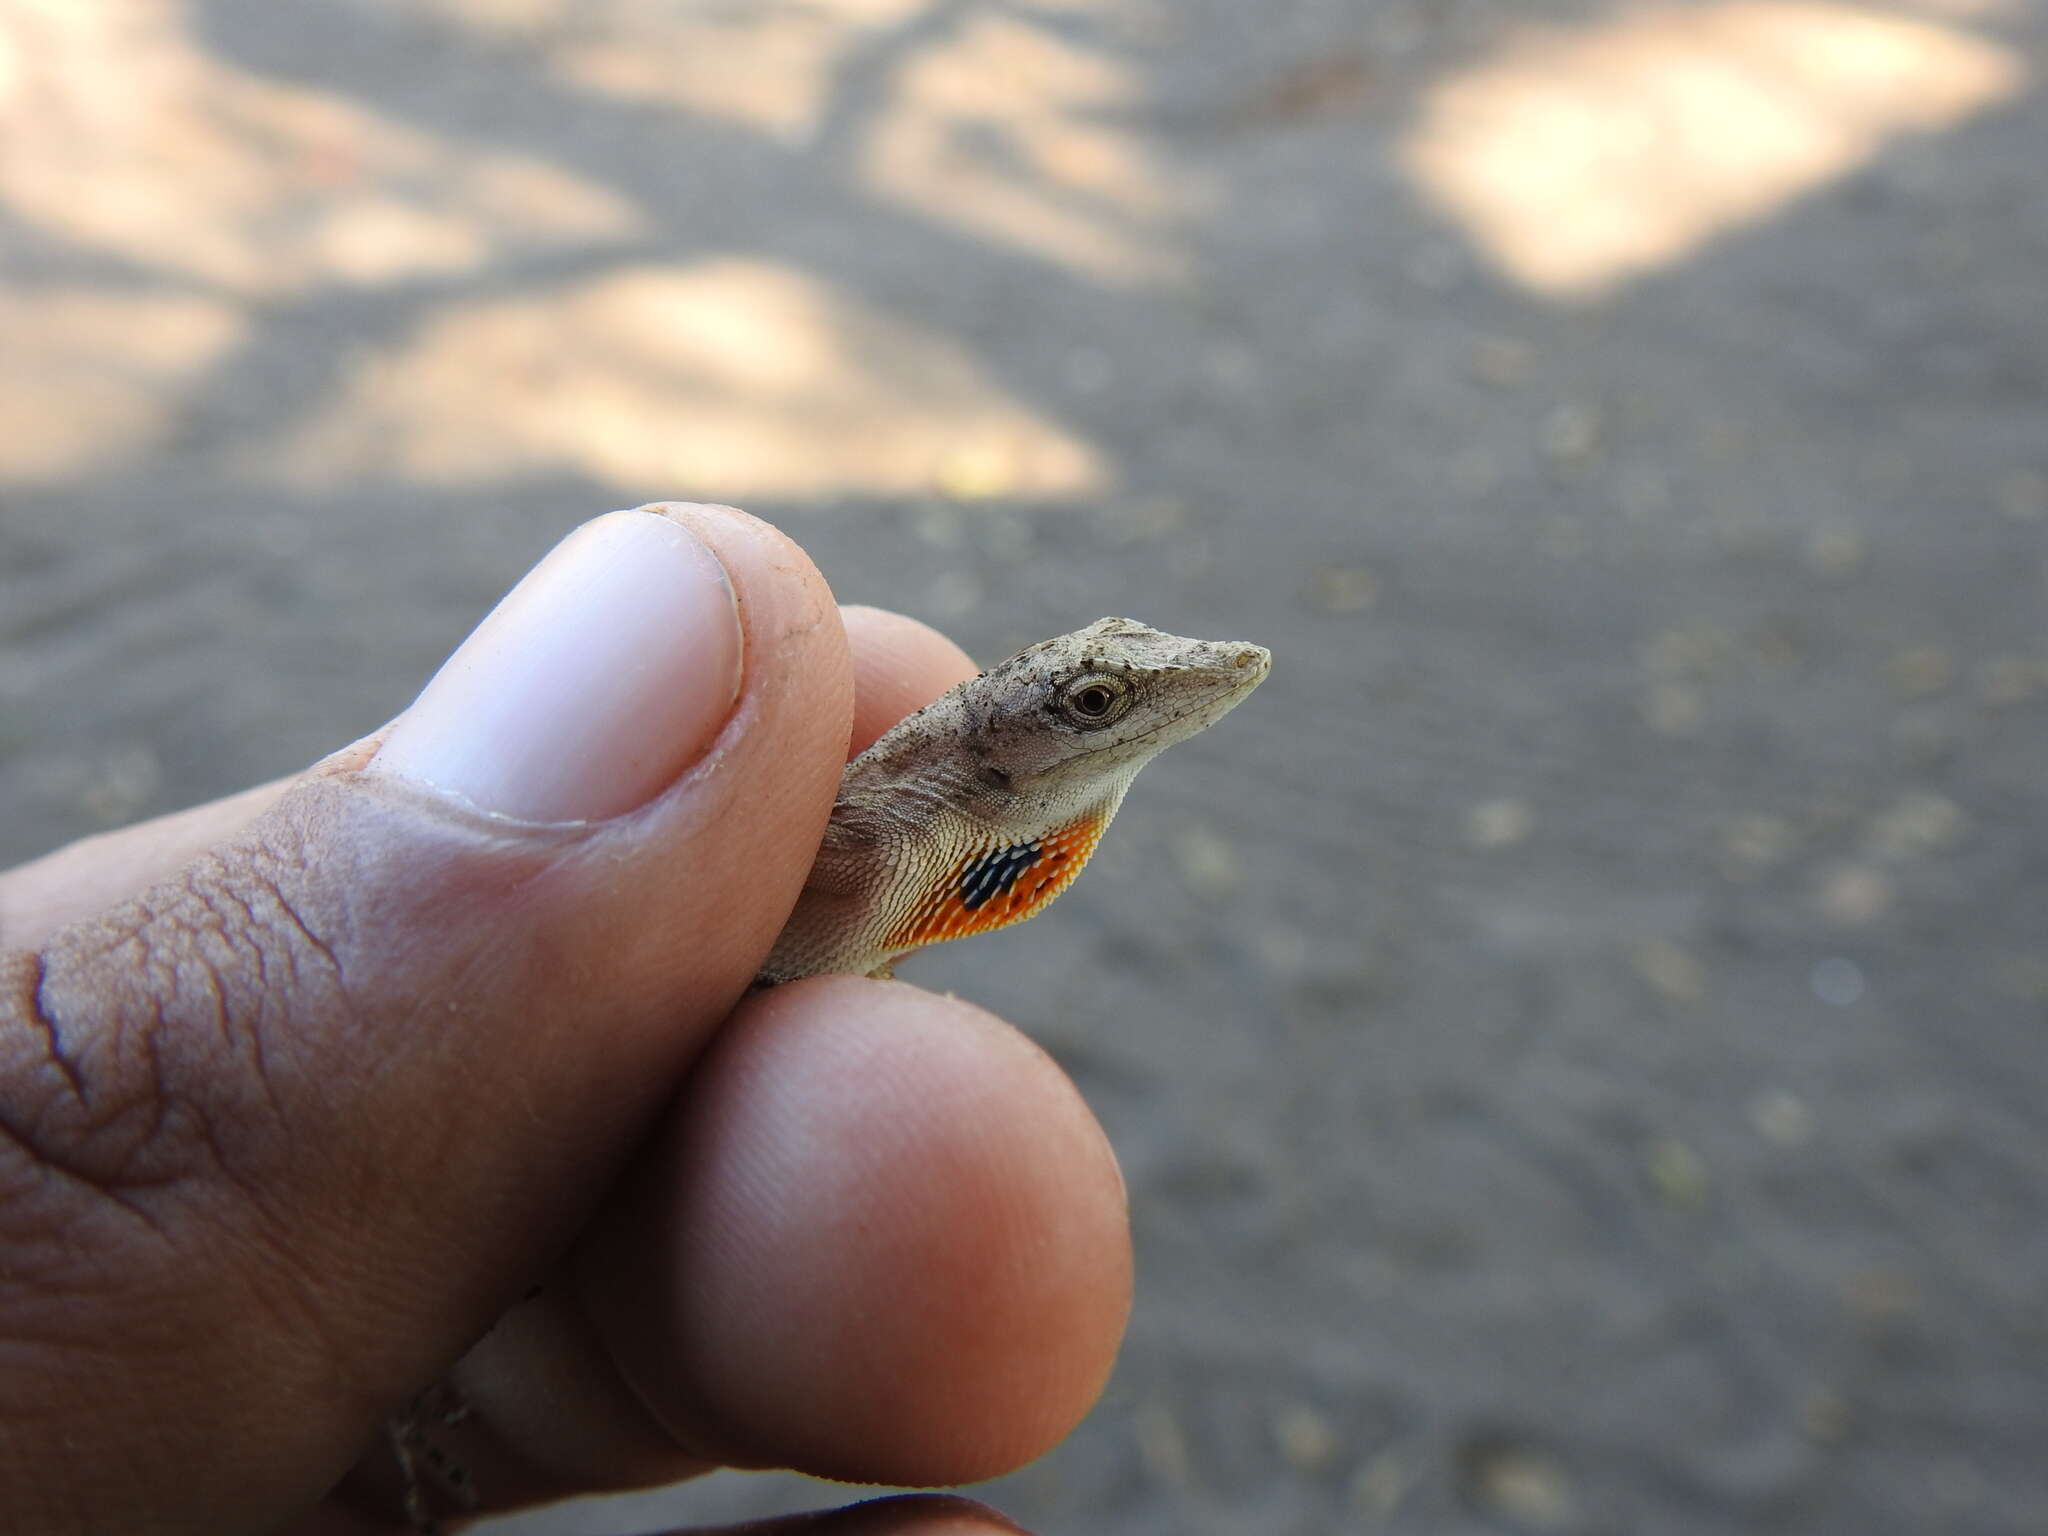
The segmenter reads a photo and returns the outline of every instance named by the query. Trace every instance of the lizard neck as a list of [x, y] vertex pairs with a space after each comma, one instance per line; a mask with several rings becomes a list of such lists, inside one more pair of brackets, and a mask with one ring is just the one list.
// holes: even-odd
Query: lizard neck
[[986, 788], [983, 793], [959, 801], [956, 836], [963, 840], [997, 846], [1026, 842], [1058, 832], [1085, 817], [1105, 826], [1118, 808], [1135, 774], [1134, 769], [1084, 786], [1074, 785], [1016, 788]]
[[1121, 800], [1130, 776], [1121, 775], [1100, 784], [1094, 796], [1072, 793], [1037, 803], [1012, 801], [996, 819], [968, 814], [964, 808], [945, 825], [932, 827], [929, 840], [897, 866], [890, 899], [878, 904], [881, 917], [875, 942], [880, 952], [890, 959], [929, 944], [986, 932], [1027, 919], [1062, 893], [1086, 865]]

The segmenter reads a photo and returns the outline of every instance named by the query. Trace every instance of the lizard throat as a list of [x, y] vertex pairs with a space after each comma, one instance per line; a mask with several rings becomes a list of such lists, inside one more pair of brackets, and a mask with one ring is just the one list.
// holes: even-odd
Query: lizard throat
[[934, 943], [990, 931], [1023, 921], [1044, 908], [1071, 884], [1091, 856], [1114, 809], [1113, 805], [1086, 813], [1038, 837], [1005, 845], [985, 844], [962, 857], [916, 901], [884, 941], [891, 954], [900, 954]]

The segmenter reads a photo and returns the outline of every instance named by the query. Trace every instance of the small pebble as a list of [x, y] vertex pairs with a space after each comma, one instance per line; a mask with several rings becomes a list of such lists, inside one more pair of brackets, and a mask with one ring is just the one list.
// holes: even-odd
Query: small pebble
[[1845, 957], [1829, 956], [1814, 963], [1809, 976], [1810, 988], [1820, 1001], [1833, 1007], [1849, 1007], [1860, 1001], [1866, 990], [1866, 978], [1860, 966]]
[[1689, 683], [1660, 682], [1653, 685], [1644, 696], [1641, 707], [1644, 720], [1658, 734], [1673, 737], [1685, 737], [1697, 734], [1705, 720], [1706, 704], [1704, 693]]
[[1311, 599], [1315, 606], [1327, 612], [1346, 613], [1363, 611], [1371, 606], [1378, 594], [1378, 580], [1368, 568], [1354, 565], [1330, 565], [1317, 568], [1311, 580]]
[[1916, 698], [1940, 692], [1949, 687], [1955, 676], [1956, 666], [1953, 654], [1939, 647], [1925, 646], [1902, 651], [1893, 657], [1889, 668], [1890, 678], [1895, 691], [1908, 698]]
[[1893, 883], [1882, 873], [1867, 866], [1847, 865], [1834, 870], [1823, 883], [1817, 897], [1818, 909], [1827, 921], [1841, 927], [1858, 927], [1874, 922], [1890, 909], [1893, 899]]
[[1634, 963], [1638, 974], [1664, 999], [1675, 1004], [1694, 1005], [1703, 998], [1705, 990], [1704, 970], [1699, 961], [1689, 952], [1673, 942], [1659, 939], [1643, 943], [1635, 950]]
[[2048, 662], [2026, 656], [2000, 655], [1986, 658], [1978, 664], [1975, 673], [1976, 693], [1981, 702], [1993, 709], [2011, 708], [2028, 702], [2048, 688]]
[[1533, 828], [1533, 812], [1526, 802], [1509, 797], [1480, 802], [1468, 811], [1465, 821], [1465, 838], [1469, 845], [1480, 850], [1493, 850], [1512, 846], [1526, 840]]
[[1723, 829], [1721, 840], [1722, 853], [1730, 862], [1744, 872], [1760, 870], [1780, 862], [1797, 847], [1798, 837], [1791, 824], [1782, 818], [1759, 814], [1747, 814], [1738, 817]]
[[1813, 1136], [1813, 1117], [1805, 1101], [1785, 1089], [1767, 1089], [1757, 1094], [1747, 1107], [1752, 1126], [1763, 1139], [1779, 1147], [1788, 1148], [1804, 1145]]
[[1815, 573], [1829, 579], [1840, 579], [1854, 574], [1864, 563], [1866, 556], [1866, 542], [1862, 533], [1852, 528], [1838, 526], [1818, 530], [1809, 538], [1806, 548], [1807, 563]]
[[1954, 802], [1941, 795], [1929, 792], [1908, 792], [1870, 823], [1867, 834], [1870, 847], [1881, 856], [1898, 859], [1921, 856], [1950, 848], [1961, 838], [1966, 826], [1966, 816]]
[[1483, 1511], [1536, 1530], [1555, 1530], [1564, 1527], [1574, 1516], [1577, 1502], [1565, 1471], [1556, 1461], [1527, 1447], [1497, 1442], [1487, 1442], [1465, 1447], [1458, 1458], [1462, 1485], [1469, 1499]]
[[1410, 1487], [1410, 1474], [1398, 1453], [1388, 1450], [1375, 1455], [1359, 1473], [1352, 1486], [1352, 1503], [1358, 1514], [1370, 1518], [1385, 1519], [1399, 1507]]
[[1174, 833], [1171, 846], [1182, 881], [1193, 892], [1204, 897], [1219, 898], [1232, 892], [1242, 880], [1240, 865], [1234, 848], [1218, 834], [1203, 826], [1188, 826]]
[[1141, 1462], [1157, 1480], [1173, 1488], [1186, 1488], [1192, 1485], [1192, 1458], [1185, 1433], [1165, 1403], [1153, 1399], [1141, 1405], [1133, 1418]]
[[1657, 1139], [1649, 1149], [1646, 1161], [1647, 1171], [1653, 1186], [1664, 1203], [1675, 1208], [1696, 1209], [1704, 1204], [1709, 1190], [1709, 1175], [1704, 1162], [1689, 1145], [1675, 1137], [1665, 1136]]
[[1283, 1457], [1293, 1469], [1306, 1473], [1319, 1471], [1330, 1463], [1340, 1448], [1337, 1432], [1329, 1420], [1315, 1409], [1305, 1404], [1297, 1404], [1283, 1411], [1273, 1425], [1275, 1441]]

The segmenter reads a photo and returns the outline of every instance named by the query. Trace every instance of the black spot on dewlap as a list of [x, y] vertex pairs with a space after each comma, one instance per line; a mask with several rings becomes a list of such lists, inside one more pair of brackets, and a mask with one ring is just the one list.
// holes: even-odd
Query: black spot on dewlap
[[968, 864], [961, 874], [959, 887], [962, 903], [970, 911], [978, 909], [994, 898], [1010, 891], [1020, 876], [1043, 857], [1043, 846], [1038, 840], [987, 852]]

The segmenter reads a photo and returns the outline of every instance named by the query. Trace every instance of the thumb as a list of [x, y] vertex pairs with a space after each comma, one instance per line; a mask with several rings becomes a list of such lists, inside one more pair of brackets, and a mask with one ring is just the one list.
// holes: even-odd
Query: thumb
[[843, 762], [852, 702], [846, 646], [829, 590], [798, 549], [766, 526], [729, 509], [664, 504], [599, 519], [565, 540], [485, 621], [384, 738], [321, 764], [245, 828], [131, 901], [0, 960], [0, 1424], [0, 1483], [27, 1529], [140, 1529], [263, 1528], [333, 1483], [378, 1417], [476, 1337], [562, 1244], [765, 955], [810, 866]]

